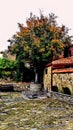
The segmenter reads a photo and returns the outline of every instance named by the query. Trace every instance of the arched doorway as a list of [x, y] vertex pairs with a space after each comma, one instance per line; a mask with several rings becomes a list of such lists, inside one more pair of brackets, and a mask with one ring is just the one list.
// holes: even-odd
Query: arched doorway
[[64, 87], [62, 88], [64, 93], [64, 94], [68, 94], [71, 95], [71, 92], [69, 88], [68, 87]]

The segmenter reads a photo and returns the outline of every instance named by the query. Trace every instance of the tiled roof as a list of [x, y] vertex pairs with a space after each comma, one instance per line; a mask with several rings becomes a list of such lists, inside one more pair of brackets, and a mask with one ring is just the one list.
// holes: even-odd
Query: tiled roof
[[46, 65], [46, 67], [50, 66], [54, 67], [66, 65], [73, 65], [73, 55], [72, 57], [62, 58], [58, 60], [53, 61], [53, 62]]
[[71, 57], [64, 58], [57, 60], [56, 60], [52, 62], [52, 66], [65, 65], [73, 65], [73, 56]]
[[50, 64], [46, 64], [46, 67], [52, 66], [52, 63], [48, 63]]

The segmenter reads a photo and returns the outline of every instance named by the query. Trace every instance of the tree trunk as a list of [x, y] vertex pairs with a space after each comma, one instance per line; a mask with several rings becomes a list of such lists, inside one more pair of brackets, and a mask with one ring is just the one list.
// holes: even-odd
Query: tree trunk
[[43, 70], [45, 70], [41, 67], [42, 68], [39, 67], [37, 68], [35, 68], [34, 71], [35, 75], [35, 79], [34, 82], [37, 83], [42, 83], [43, 81]]
[[36, 67], [34, 70], [35, 74], [35, 83], [38, 83], [38, 75]]

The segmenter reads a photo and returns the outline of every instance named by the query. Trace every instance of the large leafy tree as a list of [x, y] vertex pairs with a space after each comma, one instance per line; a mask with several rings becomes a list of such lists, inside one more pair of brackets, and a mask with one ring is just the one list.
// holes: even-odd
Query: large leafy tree
[[[71, 38], [68, 34], [68, 28], [63, 25], [61, 27], [57, 25], [56, 18], [57, 18], [53, 13], [49, 14], [49, 17], [44, 16], [41, 12], [40, 15], [40, 17], [37, 17], [31, 13], [30, 12], [30, 16], [26, 21], [26, 26], [25, 26], [22, 24], [18, 23], [19, 28], [19, 32], [18, 32], [9, 40], [11, 44], [10, 43], [9, 50], [11, 53], [15, 53], [18, 60], [20, 56], [21, 61], [22, 60], [24, 59], [26, 61], [28, 60], [32, 62], [35, 69], [35, 71], [39, 73], [39, 77], [41, 77], [42, 73], [41, 73], [43, 69], [45, 64], [52, 61], [52, 59], [58, 59], [59, 57], [59, 56], [66, 46], [69, 46], [71, 42]], [[40, 79], [39, 80], [40, 82]]]

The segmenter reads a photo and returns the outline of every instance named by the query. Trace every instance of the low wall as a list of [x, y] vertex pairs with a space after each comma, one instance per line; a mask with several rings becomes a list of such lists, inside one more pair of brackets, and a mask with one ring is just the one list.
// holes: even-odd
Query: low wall
[[62, 101], [72, 104], [73, 104], [73, 96], [61, 93], [50, 91], [48, 91], [47, 96], [48, 97]]
[[16, 91], [14, 92], [18, 91], [17, 92], [23, 91], [27, 89], [27, 86], [31, 83], [15, 83], [11, 82], [13, 83], [0, 83], [0, 91]]

